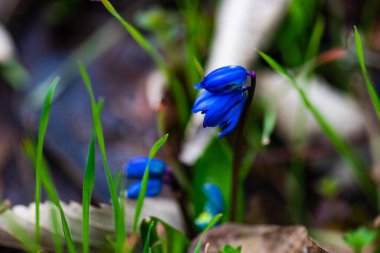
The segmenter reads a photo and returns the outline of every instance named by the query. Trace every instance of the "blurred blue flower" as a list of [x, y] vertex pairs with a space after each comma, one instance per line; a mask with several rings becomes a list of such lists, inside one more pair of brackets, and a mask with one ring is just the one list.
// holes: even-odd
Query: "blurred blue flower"
[[197, 89], [204, 89], [212, 93], [219, 94], [229, 93], [230, 92], [237, 89], [241, 89], [244, 84], [247, 83], [249, 72], [244, 68], [240, 66], [227, 66], [215, 70], [210, 73], [199, 83], [194, 86]]
[[[127, 187], [127, 197], [131, 199], [136, 199], [138, 196], [141, 188], [142, 180], [146, 167], [148, 163], [149, 159], [148, 157], [135, 157], [124, 167], [123, 171], [123, 175], [129, 179], [138, 179], [138, 181], [133, 183]], [[164, 162], [158, 159], [153, 158], [150, 162], [149, 169], [149, 177], [147, 187], [146, 197], [152, 197], [157, 195], [161, 192], [163, 184], [164, 176], [168, 171]]]
[[[123, 174], [128, 178], [133, 179], [137, 179], [142, 178], [149, 159], [148, 157], [135, 157], [125, 166], [123, 170]], [[150, 178], [161, 177], [163, 176], [165, 172], [166, 164], [162, 161], [158, 159], [153, 158], [150, 162], [149, 171], [149, 176]]]
[[[161, 179], [149, 179], [148, 182], [146, 194], [145, 196], [148, 197], [152, 197], [157, 195], [161, 192], [163, 183]], [[137, 181], [129, 186], [127, 190], [127, 197], [130, 199], [137, 199], [141, 188], [142, 181]]]
[[[202, 230], [206, 228], [209, 223], [214, 217], [215, 216], [220, 213], [224, 213], [225, 210], [223, 196], [221, 191], [218, 186], [212, 183], [207, 183], [203, 185], [203, 191], [205, 195], [206, 199], [206, 201], [202, 212], [197, 218], [195, 221], [196, 226]], [[216, 224], [216, 225], [220, 224], [220, 222]]]

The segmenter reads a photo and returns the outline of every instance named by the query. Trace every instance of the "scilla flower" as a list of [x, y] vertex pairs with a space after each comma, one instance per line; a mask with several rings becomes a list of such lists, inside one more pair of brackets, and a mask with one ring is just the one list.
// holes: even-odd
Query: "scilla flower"
[[195, 89], [205, 89], [195, 101], [192, 111], [195, 113], [200, 112], [205, 115], [203, 126], [206, 127], [214, 127], [219, 126], [223, 131], [217, 135], [220, 138], [231, 132], [237, 125], [246, 102], [247, 98], [246, 91], [250, 88], [242, 85], [246, 84], [249, 76], [254, 78], [256, 74], [252, 71], [248, 71], [244, 68], [240, 66], [226, 66], [213, 71], [204, 78], [200, 83], [195, 85]]
[[224, 213], [224, 209], [225, 211], [223, 196], [219, 188], [219, 187], [212, 183], [207, 183], [203, 185], [203, 191], [206, 197], [206, 201], [204, 206], [203, 211], [197, 218], [194, 223], [202, 230], [206, 228], [209, 223], [213, 218], [215, 216], [220, 213]]
[[[148, 163], [149, 159], [148, 157], [135, 157], [124, 167], [123, 174], [125, 176], [129, 179], [138, 179], [138, 181], [131, 184], [127, 189], [127, 197], [131, 199], [135, 199], [138, 197], [141, 187], [142, 182], [141, 181]], [[147, 187], [146, 197], [150, 197], [158, 195], [162, 191], [163, 181], [164, 176], [168, 171], [164, 162], [158, 159], [153, 158], [150, 162], [149, 169], [149, 177]]]

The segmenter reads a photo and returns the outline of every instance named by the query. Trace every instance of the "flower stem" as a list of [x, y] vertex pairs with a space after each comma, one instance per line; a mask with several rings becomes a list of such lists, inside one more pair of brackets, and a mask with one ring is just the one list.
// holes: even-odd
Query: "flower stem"
[[240, 184], [239, 180], [240, 176], [239, 174], [243, 156], [243, 145], [244, 131], [248, 116], [248, 114], [253, 98], [255, 90], [256, 84], [256, 74], [252, 71], [248, 71], [249, 75], [251, 78], [251, 85], [249, 86], [247, 100], [241, 115], [241, 118], [237, 130], [236, 142], [235, 142], [233, 163], [232, 172], [232, 185], [231, 202], [231, 206], [230, 210], [231, 214], [231, 221], [236, 223], [237, 219], [237, 214], [239, 194], [239, 188], [238, 190]]

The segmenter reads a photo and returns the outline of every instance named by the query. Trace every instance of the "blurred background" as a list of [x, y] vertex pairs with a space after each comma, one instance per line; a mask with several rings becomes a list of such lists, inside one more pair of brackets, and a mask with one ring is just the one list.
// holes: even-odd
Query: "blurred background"
[[[342, 230], [370, 223], [379, 211], [376, 201], [363, 185], [380, 185], [380, 125], [373, 110], [357, 58], [353, 28], [356, 24], [362, 39], [367, 68], [376, 90], [380, 90], [380, 0], [344, 0], [218, 0], [199, 1], [175, 0], [111, 1], [116, 9], [158, 49], [173, 78], [168, 82], [150, 57], [98, 1], [54, 0], [1, 0], [0, 5], [0, 198], [11, 200], [12, 204], [28, 204], [34, 201], [34, 168], [23, 153], [23, 144], [29, 140], [36, 141], [40, 110], [49, 83], [57, 74], [61, 78], [54, 101], [44, 149], [44, 154], [52, 173], [61, 199], [81, 201], [82, 181], [92, 125], [90, 100], [79, 74], [77, 60], [82, 61], [88, 68], [96, 97], [103, 97], [105, 102], [102, 117], [109, 164], [113, 173], [122, 169], [131, 157], [148, 154], [150, 147], [162, 133], [171, 133], [165, 150], [159, 156], [180, 168], [192, 183], [191, 200], [201, 192], [201, 184], [210, 180], [216, 182], [228, 196], [229, 189], [223, 182], [229, 182], [233, 135], [221, 140], [215, 139], [215, 129], [202, 129], [200, 118], [191, 114], [191, 108], [197, 94], [192, 86], [201, 80], [200, 69], [204, 68], [206, 73], [217, 67], [238, 64], [256, 71], [258, 78], [256, 95], [250, 112], [246, 135], [246, 156], [244, 160], [244, 211], [241, 218], [245, 223], [282, 224], [300, 223], [311, 227]], [[336, 150], [287, 81], [271, 69], [258, 55], [257, 49], [270, 55], [292, 74], [307, 93], [310, 99], [363, 162], [368, 177], [358, 177]], [[109, 202], [109, 195], [100, 155], [97, 159], [96, 184], [92, 203]], [[193, 202], [196, 214], [203, 208], [198, 200]]]

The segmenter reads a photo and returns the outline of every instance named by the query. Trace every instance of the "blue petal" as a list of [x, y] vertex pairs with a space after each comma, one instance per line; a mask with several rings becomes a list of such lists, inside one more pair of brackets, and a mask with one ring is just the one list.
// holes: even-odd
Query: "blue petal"
[[222, 94], [230, 92], [233, 90], [241, 88], [243, 84], [247, 82], [248, 77], [248, 73], [246, 69], [240, 66], [227, 66], [215, 70], [210, 73], [202, 80], [200, 84], [197, 84], [197, 86], [205, 89], [210, 92], [215, 93]]
[[212, 107], [214, 103], [218, 100], [219, 96], [211, 93], [207, 91], [203, 91], [198, 97], [196, 100], [192, 109], [193, 112], [196, 113], [201, 111], [203, 113], [207, 111], [208, 109]]
[[216, 185], [212, 183], [205, 183], [203, 187], [203, 191], [206, 196], [207, 200], [206, 201], [205, 210], [209, 212], [214, 215], [218, 214], [219, 213], [224, 213], [225, 208], [224, 205], [224, 201], [222, 193], [219, 187]]
[[228, 115], [226, 115], [226, 121], [222, 122], [220, 125], [223, 131], [217, 135], [219, 136], [217, 137], [221, 138], [229, 133], [235, 128], [238, 123], [243, 109], [245, 104], [245, 99], [240, 103], [236, 105], [233, 109], [229, 111]]
[[[146, 194], [145, 196], [148, 197], [156, 196], [157, 195], [161, 192], [162, 188], [162, 180], [158, 179], [149, 179], [148, 182]], [[127, 189], [127, 197], [130, 199], [137, 199], [140, 192], [142, 182], [140, 181], [139, 181], [130, 185]]]
[[[136, 157], [132, 159], [131, 159], [129, 163], [124, 167], [123, 174], [128, 178], [133, 178], [137, 179], [142, 178], [149, 160], [149, 158], [147, 157]], [[166, 166], [164, 162], [158, 159], [153, 158], [150, 162], [149, 171], [149, 177], [153, 178], [158, 177], [162, 177], [165, 172], [165, 170]]]
[[206, 127], [206, 126], [210, 126], [214, 127], [218, 125], [222, 122], [227, 120], [226, 116], [228, 116], [230, 111], [239, 103], [241, 103], [245, 98], [245, 93], [239, 90], [238, 91], [219, 96], [219, 98], [214, 102], [212, 107], [206, 112], [206, 116], [205, 116], [203, 125]]

